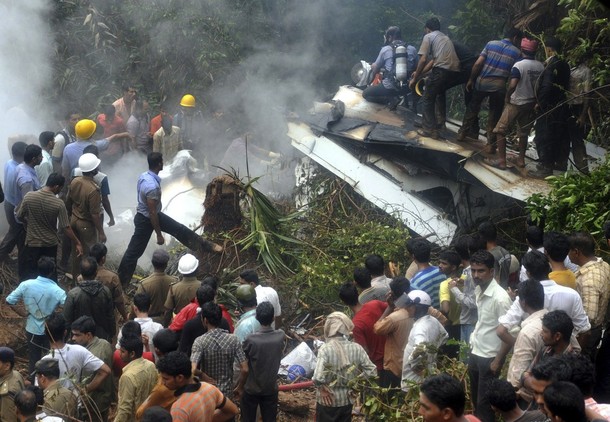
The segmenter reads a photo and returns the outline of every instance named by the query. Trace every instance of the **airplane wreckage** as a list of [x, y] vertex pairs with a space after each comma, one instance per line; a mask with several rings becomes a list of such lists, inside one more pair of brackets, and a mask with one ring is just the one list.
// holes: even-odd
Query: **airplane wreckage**
[[[521, 215], [525, 200], [534, 193], [549, 193], [550, 187], [546, 181], [527, 176], [527, 170], [536, 163], [530, 158], [536, 153], [529, 150], [526, 169], [499, 170], [484, 163], [482, 151], [486, 141], [481, 135], [478, 141], [457, 142], [454, 137], [460, 127], [454, 122], [447, 121], [447, 141], [419, 136], [414, 125], [417, 115], [412, 111], [400, 106], [393, 112], [385, 106], [368, 102], [363, 99], [361, 89], [342, 85], [331, 102], [315, 103], [309, 114], [288, 122], [288, 135], [293, 147], [308, 157], [301, 161], [306, 173], [307, 163], [323, 167], [351, 185], [358, 194], [385, 211], [397, 216], [414, 232], [440, 245], [448, 245], [459, 230], [469, 230], [484, 218]], [[605, 153], [602, 148], [587, 144], [588, 156], [603, 157]]]

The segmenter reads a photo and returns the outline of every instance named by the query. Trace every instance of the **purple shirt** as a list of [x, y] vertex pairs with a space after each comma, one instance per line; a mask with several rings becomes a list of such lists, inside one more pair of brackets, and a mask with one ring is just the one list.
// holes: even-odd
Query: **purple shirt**
[[149, 218], [150, 218], [150, 215], [147, 203], [147, 199], [153, 199], [157, 200], [157, 212], [161, 212], [161, 180], [159, 176], [150, 170], [140, 175], [137, 185], [137, 198], [138, 202], [137, 207], [137, 212]]
[[64, 175], [71, 175], [74, 169], [78, 167], [78, 162], [85, 148], [90, 145], [96, 145], [100, 152], [108, 148], [109, 142], [106, 138], [101, 140], [93, 141], [86, 140], [88, 141], [79, 140], [66, 146], [63, 153], [62, 168]]
[[19, 164], [15, 160], [11, 159], [5, 164], [4, 171], [4, 186], [5, 200], [9, 203], [14, 206], [17, 200], [17, 187], [16, 182], [17, 172], [17, 168]]
[[22, 163], [17, 166], [16, 179], [15, 185], [16, 185], [15, 197], [16, 201], [14, 205], [17, 207], [21, 202], [26, 193], [30, 191], [35, 191], [41, 188], [40, 182], [34, 169], [25, 163]]

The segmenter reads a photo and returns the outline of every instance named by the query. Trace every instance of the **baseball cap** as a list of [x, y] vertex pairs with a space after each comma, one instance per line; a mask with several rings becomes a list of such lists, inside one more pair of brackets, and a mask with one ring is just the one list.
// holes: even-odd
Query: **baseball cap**
[[408, 293], [408, 297], [411, 301], [411, 304], [418, 304], [431, 306], [431, 299], [429, 295], [425, 292], [421, 290], [413, 290]]
[[42, 359], [35, 363], [35, 369], [34, 373], [38, 373], [42, 374], [46, 376], [50, 376], [59, 377], [59, 360], [51, 358], [49, 359]]

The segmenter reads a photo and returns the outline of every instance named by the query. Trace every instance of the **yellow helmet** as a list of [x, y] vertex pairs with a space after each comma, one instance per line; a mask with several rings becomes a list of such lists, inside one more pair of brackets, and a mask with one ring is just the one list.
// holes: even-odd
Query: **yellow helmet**
[[78, 139], [87, 140], [92, 137], [96, 130], [97, 125], [93, 120], [87, 119], [82, 119], [76, 123], [75, 128], [75, 134]]
[[196, 103], [196, 100], [194, 96], [190, 94], [185, 94], [182, 98], [180, 102], [180, 106], [187, 107], [191, 107], [189, 108], [195, 107]]

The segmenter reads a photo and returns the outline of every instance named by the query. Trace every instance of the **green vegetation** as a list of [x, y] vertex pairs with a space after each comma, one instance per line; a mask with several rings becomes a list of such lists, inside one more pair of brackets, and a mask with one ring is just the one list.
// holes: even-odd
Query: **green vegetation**
[[591, 175], [584, 175], [576, 173], [567, 173], [561, 176], [551, 176], [546, 179], [550, 184], [553, 190], [547, 195], [535, 194], [529, 198], [526, 208], [534, 220], [545, 223], [546, 230], [555, 230], [564, 232], [577, 231], [584, 231], [592, 233], [604, 245], [602, 229], [604, 222], [610, 220], [610, 210], [607, 206], [610, 202], [610, 162], [606, 159], [600, 166], [591, 171]]

